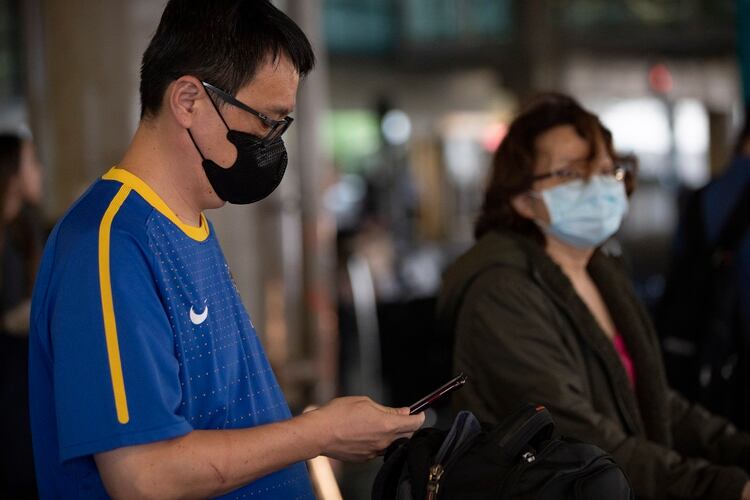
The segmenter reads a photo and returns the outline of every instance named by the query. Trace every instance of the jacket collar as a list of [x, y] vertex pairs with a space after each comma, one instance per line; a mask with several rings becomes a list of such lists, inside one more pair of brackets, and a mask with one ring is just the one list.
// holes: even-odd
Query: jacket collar
[[597, 251], [589, 266], [589, 273], [598, 288], [633, 359], [636, 371], [636, 395], [638, 400], [640, 415], [645, 425], [646, 433], [650, 440], [671, 446], [671, 433], [668, 423], [667, 382], [661, 358], [659, 343], [650, 317], [637, 296], [627, 275], [618, 261]]
[[652, 440], [665, 444], [671, 441], [666, 416], [668, 412], [665, 394], [666, 383], [654, 329], [620, 264], [601, 250], [595, 252], [588, 266], [589, 273], [597, 287], [632, 357], [636, 372], [636, 393], [632, 390], [625, 370], [613, 344], [603, 331], [562, 270], [539, 244], [523, 236], [506, 232], [498, 232], [491, 239], [499, 240], [493, 246], [516, 246], [517, 252], [504, 252], [504, 264], [526, 269], [537, 284], [544, 289], [568, 319], [585, 347], [600, 359], [605, 369], [624, 420], [634, 435], [646, 435]]

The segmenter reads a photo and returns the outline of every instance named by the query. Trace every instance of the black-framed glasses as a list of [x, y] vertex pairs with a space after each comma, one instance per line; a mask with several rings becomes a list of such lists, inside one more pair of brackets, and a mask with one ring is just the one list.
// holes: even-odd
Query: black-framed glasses
[[[550, 178], [555, 178], [562, 179], [569, 181], [584, 179], [590, 175], [578, 169], [565, 167], [542, 174], [536, 175], [533, 178], [534, 181], [544, 180]], [[624, 181], [626, 175], [631, 169], [629, 165], [625, 164], [618, 164], [611, 168], [605, 169], [595, 173], [593, 175], [611, 176], [618, 181]]]
[[202, 81], [202, 85], [227, 103], [245, 111], [257, 117], [268, 128], [268, 132], [260, 139], [265, 142], [270, 142], [282, 136], [286, 131], [294, 120], [288, 116], [280, 120], [273, 120], [266, 115], [252, 108], [240, 101], [230, 94], [209, 83]]

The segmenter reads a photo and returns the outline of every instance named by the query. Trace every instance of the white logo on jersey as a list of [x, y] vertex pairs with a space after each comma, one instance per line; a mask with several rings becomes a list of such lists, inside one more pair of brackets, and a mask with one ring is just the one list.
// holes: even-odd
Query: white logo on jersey
[[190, 317], [190, 321], [195, 325], [199, 325], [203, 323], [207, 319], [208, 313], [208, 307], [204, 304], [203, 312], [199, 314], [195, 312], [195, 311], [192, 305], [189, 313]]

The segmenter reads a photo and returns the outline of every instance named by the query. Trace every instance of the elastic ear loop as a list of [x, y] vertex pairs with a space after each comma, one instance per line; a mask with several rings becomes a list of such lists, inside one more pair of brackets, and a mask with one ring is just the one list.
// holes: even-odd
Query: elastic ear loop
[[[204, 90], [210, 101], [216, 111], [222, 122], [225, 126], [225, 128], [229, 131], [231, 130], [228, 125], [220, 111], [214, 100], [211, 96], [208, 90], [204, 86]], [[189, 128], [188, 127], [187, 132], [196, 149], [201, 157], [203, 161], [207, 160], [198, 146]]]
[[[551, 223], [547, 223], [541, 219], [534, 217], [536, 218], [531, 219], [543, 232], [547, 233]], [[546, 202], [544, 200], [542, 193], [533, 190], [530, 190], [525, 194], [529, 197], [540, 201], [546, 206]], [[550, 209], [547, 207], [548, 213]]]
[[205, 161], [206, 159], [202, 152], [198, 146], [189, 128], [187, 129], [186, 129], [188, 134], [196, 149], [201, 157], [202, 161]]

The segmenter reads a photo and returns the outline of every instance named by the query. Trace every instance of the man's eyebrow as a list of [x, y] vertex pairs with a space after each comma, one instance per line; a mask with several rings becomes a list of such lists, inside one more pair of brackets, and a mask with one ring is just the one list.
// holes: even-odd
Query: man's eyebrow
[[269, 115], [273, 116], [277, 116], [283, 118], [287, 116], [292, 113], [293, 109], [291, 109], [285, 106], [272, 106], [268, 108]]

